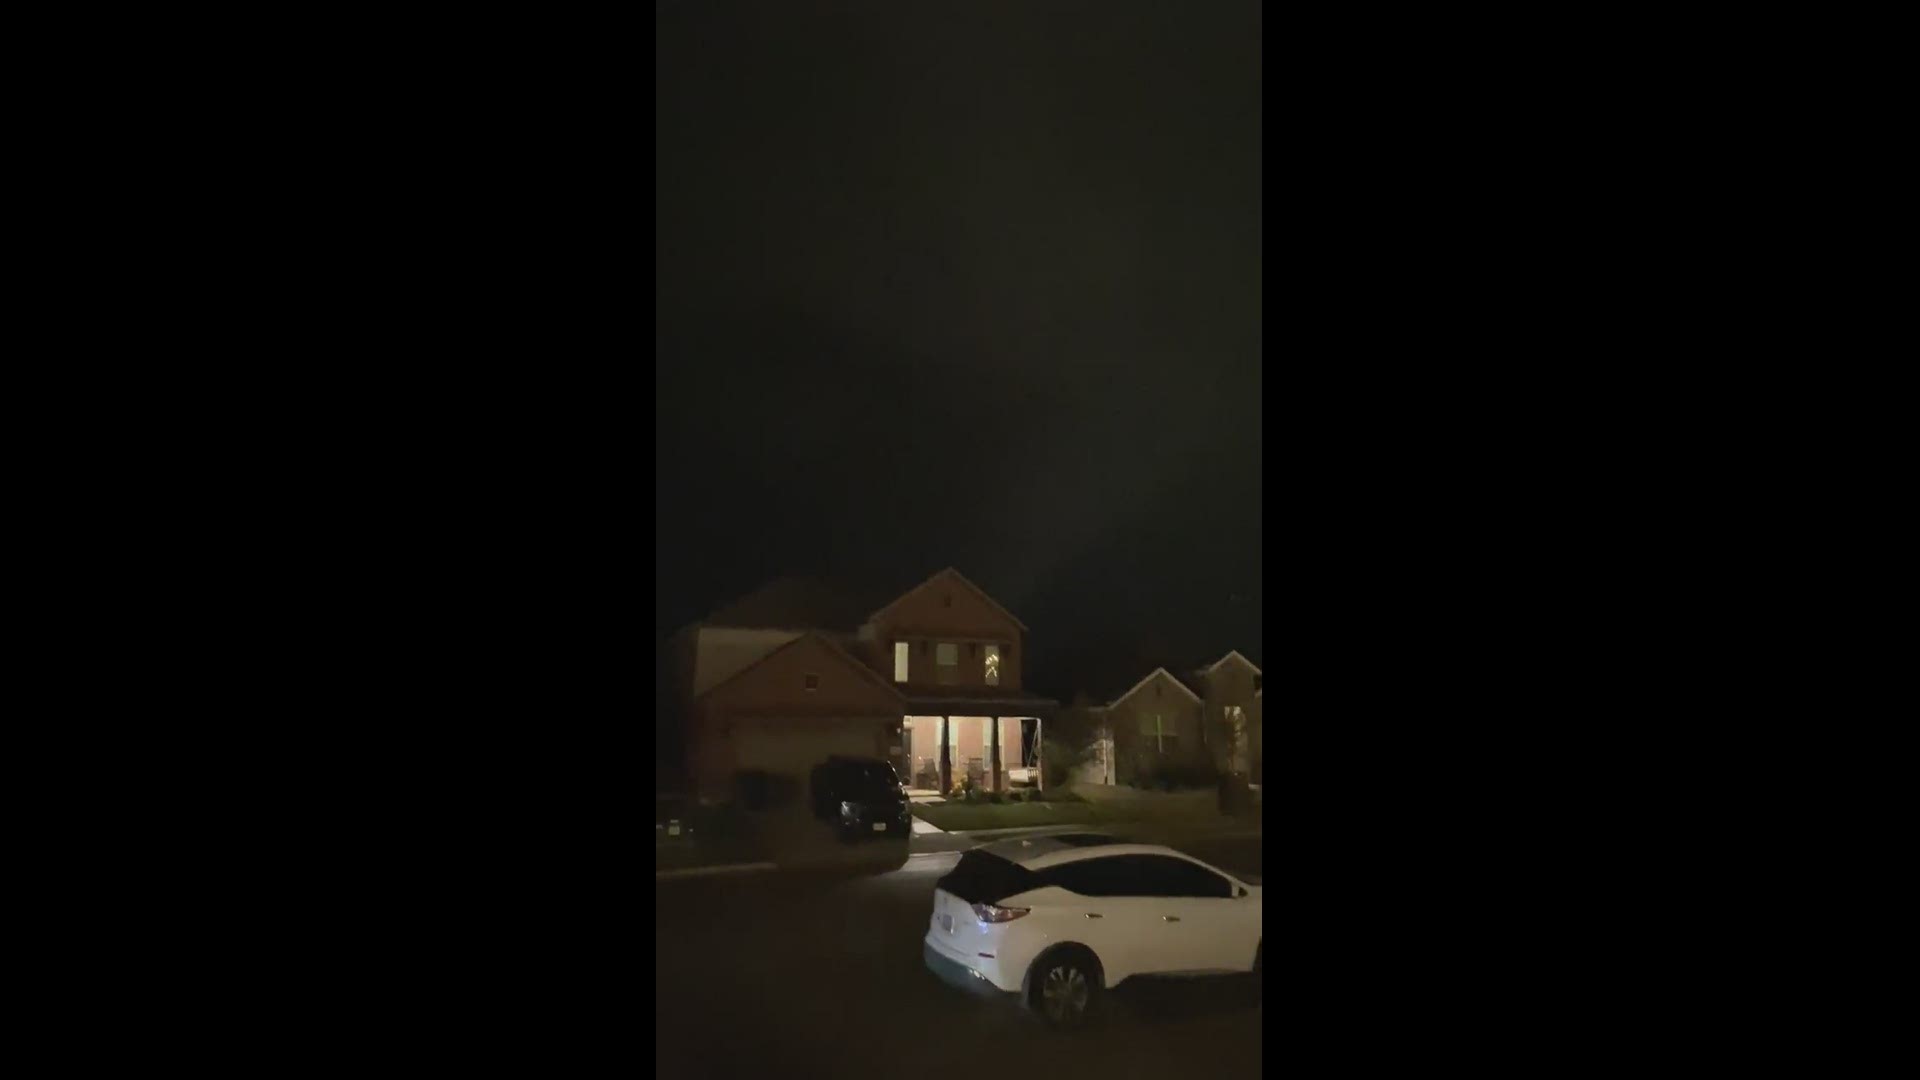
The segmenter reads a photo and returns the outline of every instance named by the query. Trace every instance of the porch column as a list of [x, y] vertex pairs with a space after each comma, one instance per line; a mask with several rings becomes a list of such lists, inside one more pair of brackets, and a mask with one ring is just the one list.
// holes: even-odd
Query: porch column
[[949, 729], [952, 723], [951, 717], [942, 715], [939, 730], [939, 767], [941, 792], [943, 796], [952, 790], [950, 745], [951, 737]]
[[998, 716], [989, 717], [990, 731], [990, 775], [988, 790], [997, 792], [1003, 790], [1001, 780], [1002, 773], [1001, 720]]
[[1043, 754], [1043, 720], [1039, 717], [1034, 717], [1035, 723], [1033, 749], [1033, 757], [1035, 772], [1034, 776], [1036, 790], [1044, 790], [1044, 776], [1045, 772]]

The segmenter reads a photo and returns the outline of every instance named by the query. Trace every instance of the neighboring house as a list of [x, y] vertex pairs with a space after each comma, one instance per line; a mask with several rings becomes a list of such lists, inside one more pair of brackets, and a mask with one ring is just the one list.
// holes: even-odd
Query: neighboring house
[[1251, 743], [1252, 761], [1249, 775], [1251, 784], [1263, 784], [1263, 704], [1262, 700], [1263, 688], [1255, 690], [1252, 711], [1252, 724]]
[[1131, 784], [1171, 767], [1180, 768], [1210, 763], [1216, 771], [1245, 773], [1257, 784], [1261, 775], [1261, 671], [1235, 650], [1211, 664], [1193, 670], [1185, 679], [1173, 674], [1179, 665], [1159, 665], [1092, 710], [1100, 730], [1086, 759], [1073, 773], [1075, 781], [1100, 784]]
[[1089, 783], [1131, 784], [1172, 767], [1190, 767], [1205, 761], [1209, 752], [1202, 733], [1205, 702], [1193, 687], [1177, 678], [1162, 665], [1094, 711], [1101, 727], [1090, 761], [1076, 770], [1076, 778]]
[[[1025, 624], [951, 567], [907, 589], [862, 600], [831, 586], [795, 578], [776, 580], [677, 633], [668, 647], [684, 713], [705, 726], [697, 705], [707, 695], [781, 649], [808, 636], [843, 653], [894, 694], [890, 739], [868, 753], [890, 759], [910, 787], [951, 790], [959, 780], [971, 778], [978, 787], [1001, 791], [1015, 782], [1038, 782], [1041, 725], [1056, 703], [1022, 691]], [[723, 756], [711, 743], [712, 733], [703, 729], [707, 756], [691, 766], [709, 791]], [[801, 710], [815, 701], [787, 686], [790, 704]], [[832, 739], [818, 738], [811, 743], [823, 759]], [[804, 756], [804, 740], [795, 743], [794, 755]]]
[[1229, 651], [1226, 655], [1192, 674], [1205, 704], [1205, 732], [1215, 767], [1222, 772], [1234, 772], [1249, 776], [1255, 784], [1259, 782], [1258, 728], [1259, 718], [1257, 697], [1262, 688], [1262, 674], [1259, 668], [1237, 651]]

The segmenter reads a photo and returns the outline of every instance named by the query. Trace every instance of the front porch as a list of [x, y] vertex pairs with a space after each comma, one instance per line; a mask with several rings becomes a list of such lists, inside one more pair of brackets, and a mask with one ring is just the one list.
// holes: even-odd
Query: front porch
[[[900, 744], [893, 752], [894, 765], [913, 797], [922, 798], [950, 795], [968, 781], [977, 791], [1004, 792], [1018, 788], [1043, 786], [1041, 755], [1047, 700], [1026, 698], [975, 700], [958, 703], [908, 698], [913, 711], [903, 717]], [[964, 705], [966, 712], [953, 708], [954, 703]]]

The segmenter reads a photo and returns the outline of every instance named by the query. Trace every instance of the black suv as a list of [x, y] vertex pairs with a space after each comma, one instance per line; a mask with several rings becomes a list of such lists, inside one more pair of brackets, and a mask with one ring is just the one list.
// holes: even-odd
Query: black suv
[[910, 839], [911, 820], [905, 788], [890, 765], [880, 759], [835, 756], [811, 770], [812, 811], [815, 818], [833, 827], [842, 838], [849, 841], [889, 839], [899, 841]]

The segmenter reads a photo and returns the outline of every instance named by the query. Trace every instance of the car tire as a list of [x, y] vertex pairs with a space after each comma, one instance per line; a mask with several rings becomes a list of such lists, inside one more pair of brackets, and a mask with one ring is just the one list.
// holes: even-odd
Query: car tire
[[1071, 946], [1051, 951], [1036, 960], [1029, 968], [1024, 1002], [1030, 1011], [1049, 1027], [1065, 1030], [1086, 1026], [1097, 1018], [1102, 1001], [1103, 974], [1096, 958], [1085, 947]]

